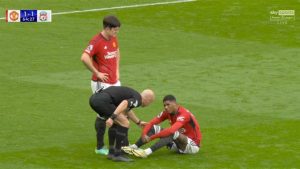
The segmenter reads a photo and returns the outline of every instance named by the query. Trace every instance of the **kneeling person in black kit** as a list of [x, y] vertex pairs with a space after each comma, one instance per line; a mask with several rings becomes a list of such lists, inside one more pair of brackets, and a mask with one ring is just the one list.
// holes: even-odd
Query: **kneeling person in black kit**
[[131, 109], [139, 106], [143, 107], [147, 106], [153, 102], [155, 97], [153, 91], [149, 89], [144, 90], [143, 92], [139, 93], [135, 90], [131, 88], [122, 86], [111, 86], [104, 90], [97, 92], [90, 97], [90, 105], [94, 111], [95, 111], [102, 117], [106, 118], [106, 126], [110, 127], [108, 132], [109, 140], [109, 150], [108, 159], [111, 159], [115, 161], [123, 161], [128, 162], [133, 160], [121, 154], [121, 146], [128, 146], [127, 137], [128, 136], [129, 122], [128, 118], [137, 124], [141, 126], [145, 125], [146, 123], [137, 118], [133, 111]]

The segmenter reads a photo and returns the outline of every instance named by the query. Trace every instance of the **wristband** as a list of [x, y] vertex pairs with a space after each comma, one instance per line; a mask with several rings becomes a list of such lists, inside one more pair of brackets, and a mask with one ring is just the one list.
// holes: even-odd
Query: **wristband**
[[110, 118], [113, 120], [119, 115], [116, 114], [112, 114]]
[[141, 124], [141, 120], [140, 120], [135, 124], [140, 125]]

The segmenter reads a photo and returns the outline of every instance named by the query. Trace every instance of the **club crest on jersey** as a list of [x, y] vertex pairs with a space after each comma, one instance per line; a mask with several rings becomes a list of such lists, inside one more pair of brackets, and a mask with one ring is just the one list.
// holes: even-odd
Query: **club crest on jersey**
[[182, 116], [181, 116], [177, 118], [177, 121], [184, 121], [185, 118]]

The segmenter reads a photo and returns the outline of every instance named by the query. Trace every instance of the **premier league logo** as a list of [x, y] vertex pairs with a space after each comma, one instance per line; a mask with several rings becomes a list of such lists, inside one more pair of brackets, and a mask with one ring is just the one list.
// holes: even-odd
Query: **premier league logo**
[[39, 14], [39, 20], [42, 21], [47, 21], [48, 17], [48, 13], [45, 11], [41, 11]]

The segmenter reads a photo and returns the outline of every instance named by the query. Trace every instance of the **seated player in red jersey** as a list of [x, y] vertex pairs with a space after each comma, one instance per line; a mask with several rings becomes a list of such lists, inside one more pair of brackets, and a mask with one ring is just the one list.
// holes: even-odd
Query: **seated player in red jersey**
[[[164, 111], [160, 113], [157, 117], [153, 118], [149, 123], [143, 130], [142, 135], [135, 144], [128, 146], [122, 147], [122, 150], [127, 153], [135, 155], [135, 156], [144, 158], [148, 156], [160, 148], [166, 146], [171, 149], [179, 153], [186, 154], [194, 154], [198, 152], [200, 147], [200, 142], [202, 138], [200, 127], [194, 115], [185, 108], [176, 102], [176, 98], [172, 95], [168, 95], [163, 98]], [[139, 148], [143, 145], [157, 138], [160, 138], [160, 140], [150, 147], [144, 150]], [[164, 129], [157, 125], [166, 120], [169, 120], [171, 127]]]

